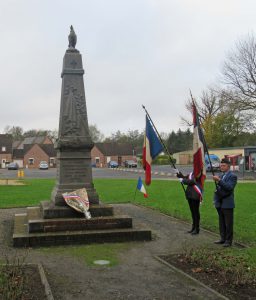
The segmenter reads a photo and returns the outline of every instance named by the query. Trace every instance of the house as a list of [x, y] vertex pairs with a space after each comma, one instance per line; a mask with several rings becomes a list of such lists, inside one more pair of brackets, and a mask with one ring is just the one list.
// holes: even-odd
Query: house
[[49, 167], [56, 167], [56, 151], [53, 144], [29, 144], [31, 145], [24, 144], [24, 150], [23, 148], [24, 153], [23, 164], [26, 168], [38, 168], [39, 165], [41, 161], [45, 161], [48, 163]]
[[12, 158], [13, 162], [15, 162], [20, 166], [18, 167], [23, 168], [24, 166], [24, 160], [23, 162], [24, 156], [24, 149], [13, 149]]
[[33, 168], [38, 168], [41, 161], [46, 161], [50, 167], [56, 167], [56, 151], [54, 147], [53, 143], [49, 137], [45, 136], [41, 136], [39, 137], [27, 137], [22, 141], [17, 141], [13, 142], [13, 161], [17, 162], [20, 167]]
[[107, 167], [109, 161], [114, 160], [112, 161], [117, 161], [119, 165], [123, 165], [124, 161], [127, 160], [135, 160], [136, 162], [136, 154], [134, 149], [132, 145], [131, 144], [117, 143], [95, 143], [95, 144], [91, 151], [91, 155], [92, 165], [94, 165], [97, 167]]
[[24, 145], [39, 144], [53, 144], [52, 140], [49, 137], [45, 136], [36, 136], [32, 137], [27, 137], [23, 139], [25, 140], [19, 141], [14, 141], [12, 147], [13, 145], [13, 149], [24, 149]]
[[5, 168], [12, 160], [12, 136], [7, 134], [0, 134], [0, 166], [1, 168]]

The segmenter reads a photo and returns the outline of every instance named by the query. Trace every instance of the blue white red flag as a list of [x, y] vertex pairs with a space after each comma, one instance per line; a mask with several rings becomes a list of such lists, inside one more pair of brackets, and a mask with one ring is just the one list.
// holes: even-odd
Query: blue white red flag
[[163, 147], [159, 139], [150, 122], [146, 114], [146, 127], [144, 139], [143, 152], [142, 164], [145, 171], [145, 181], [146, 185], [150, 185], [151, 181], [151, 164], [153, 160], [154, 159], [163, 151]]
[[197, 189], [196, 191], [200, 194], [201, 198], [201, 202], [202, 200], [202, 195], [204, 186], [204, 182], [206, 178], [205, 159], [205, 153], [204, 149], [205, 149], [203, 133], [201, 128], [200, 126], [199, 119], [196, 107], [194, 103], [193, 104], [193, 123], [194, 127], [193, 140], [193, 172], [195, 179], [197, 183]]
[[139, 191], [143, 193], [145, 198], [149, 197], [148, 196], [148, 193], [147, 195], [146, 190], [143, 184], [141, 177], [138, 178], [137, 188]]

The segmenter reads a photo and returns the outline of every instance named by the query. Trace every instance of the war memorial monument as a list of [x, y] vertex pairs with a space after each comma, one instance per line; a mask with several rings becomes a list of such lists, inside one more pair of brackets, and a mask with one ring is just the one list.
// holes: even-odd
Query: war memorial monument
[[[151, 231], [142, 227], [134, 228], [132, 222], [132, 217], [121, 215], [115, 215], [113, 206], [109, 205], [105, 205], [100, 202], [99, 197], [93, 185], [91, 163], [91, 151], [93, 144], [89, 133], [86, 103], [83, 77], [84, 71], [82, 63], [82, 57], [80, 53], [76, 48], [77, 37], [71, 25], [69, 37], [69, 44], [63, 59], [61, 99], [59, 122], [59, 133], [55, 146], [57, 150], [57, 173], [56, 184], [52, 192], [51, 199], [39, 203], [37, 207], [28, 207], [25, 214], [15, 214], [14, 223], [13, 246], [18, 247], [29, 247], [47, 245], [83, 244], [99, 242], [114, 242], [146, 240], [151, 240]], [[84, 188], [87, 190], [90, 206], [89, 208], [92, 218], [87, 220], [83, 214], [78, 212], [67, 205], [61, 194]]]

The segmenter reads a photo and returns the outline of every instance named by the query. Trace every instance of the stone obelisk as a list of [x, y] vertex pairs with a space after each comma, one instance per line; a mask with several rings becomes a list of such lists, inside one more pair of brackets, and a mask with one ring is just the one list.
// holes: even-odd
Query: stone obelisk
[[82, 61], [82, 57], [78, 50], [75, 48], [77, 39], [76, 35], [72, 26], [70, 26], [69, 45], [63, 60], [62, 80], [61, 103], [60, 107], [59, 128], [58, 138], [55, 145], [57, 152], [57, 180], [56, 185], [52, 193], [52, 200], [55, 206], [62, 206], [66, 205], [62, 195], [65, 192], [70, 192], [77, 189], [86, 188], [89, 198], [90, 204], [99, 204], [98, 196], [94, 188], [92, 181], [91, 152], [93, 145], [89, 132], [83, 76], [84, 72]]

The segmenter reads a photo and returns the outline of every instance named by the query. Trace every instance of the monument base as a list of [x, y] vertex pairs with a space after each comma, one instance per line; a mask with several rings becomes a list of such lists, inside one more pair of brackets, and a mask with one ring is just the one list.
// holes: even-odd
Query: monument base
[[57, 245], [80, 244], [115, 242], [140, 241], [146, 241], [151, 240], [151, 231], [141, 226], [134, 228], [132, 223], [132, 219], [128, 216], [114, 216], [114, 211], [112, 206], [108, 205], [90, 205], [91, 219], [87, 220], [82, 213], [79, 213], [67, 206], [56, 206], [50, 201], [42, 201], [38, 207], [28, 207], [26, 213], [20, 214], [16, 214], [14, 220], [13, 247], [20, 247], [48, 246]]

